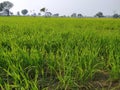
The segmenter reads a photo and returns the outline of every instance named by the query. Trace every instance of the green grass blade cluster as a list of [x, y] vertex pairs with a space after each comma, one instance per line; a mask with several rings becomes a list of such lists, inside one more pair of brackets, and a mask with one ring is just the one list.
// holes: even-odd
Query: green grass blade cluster
[[[101, 86], [103, 80], [106, 83], [112, 82], [116, 82], [120, 85], [120, 19], [107, 19], [101, 18], [103, 19], [92, 18], [94, 19], [88, 18], [79, 19], [77, 18], [51, 18], [29, 17], [0, 17], [0, 75], [0, 89], [3, 90], [78, 90], [76, 89], [84, 90], [82, 89], [88, 90], [91, 88], [99, 88], [105, 88]], [[112, 88], [109, 84], [108, 90]], [[116, 89], [120, 88], [120, 86], [114, 87]], [[98, 81], [100, 84], [94, 84]]]

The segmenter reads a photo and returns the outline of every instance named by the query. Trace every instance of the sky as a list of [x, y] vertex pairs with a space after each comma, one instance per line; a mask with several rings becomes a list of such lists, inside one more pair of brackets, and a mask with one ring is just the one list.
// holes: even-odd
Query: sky
[[[48, 11], [54, 13], [52, 14], [59, 13], [61, 15], [72, 15], [70, 14], [75, 13], [79, 14], [80, 13], [86, 16], [92, 16], [96, 14], [96, 13], [100, 11], [103, 12], [104, 15], [114, 15], [112, 14], [116, 13], [120, 14], [120, 0], [7, 0], [8, 1], [12, 2], [14, 5], [14, 6], [11, 10], [15, 15], [17, 11], [21, 11], [23, 9], [27, 9], [29, 10], [29, 14], [33, 13], [34, 12], [38, 13], [39, 11], [40, 13], [40, 9], [44, 7], [48, 9]], [[7, 1], [5, 0], [0, 0], [0, 2], [5, 1]]]

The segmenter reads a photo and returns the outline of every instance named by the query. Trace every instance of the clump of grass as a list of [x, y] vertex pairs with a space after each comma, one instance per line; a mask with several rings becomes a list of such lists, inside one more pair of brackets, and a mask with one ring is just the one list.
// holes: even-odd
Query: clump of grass
[[109, 89], [113, 89], [120, 88], [119, 85], [120, 75], [119, 77], [120, 72], [119, 68], [120, 68], [120, 38], [119, 33], [120, 35], [119, 28], [119, 19], [87, 19], [53, 18], [41, 18], [35, 17], [37, 18], [29, 17], [5, 17], [6, 19], [0, 17], [1, 21], [6, 22], [1, 24], [0, 31], [1, 31], [0, 36], [0, 89], [5, 90], [15, 89], [17, 90], [21, 89], [24, 90], [29, 89], [33, 90], [61, 89], [90, 89], [94, 88], [103, 89], [101, 88]]

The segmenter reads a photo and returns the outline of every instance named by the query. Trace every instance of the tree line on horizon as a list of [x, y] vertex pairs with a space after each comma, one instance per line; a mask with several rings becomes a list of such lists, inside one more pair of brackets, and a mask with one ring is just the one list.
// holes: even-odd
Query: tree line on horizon
[[[17, 16], [21, 16], [22, 13], [23, 16], [42, 16], [41, 13], [42, 12], [45, 14], [43, 16], [47, 17], [51, 17], [51, 16], [55, 17], [59, 17], [59, 13], [53, 14], [52, 13], [48, 11], [48, 8], [47, 10], [44, 6], [43, 8], [41, 8], [39, 13], [37, 15], [34, 11], [31, 15], [28, 14], [29, 11], [26, 9], [21, 10], [21, 14], [20, 15], [20, 11], [17, 12]], [[10, 10], [14, 5], [14, 4], [8, 1], [3, 1], [5, 2], [0, 3], [0, 16], [3, 16], [1, 15], [5, 16], [9, 16], [14, 15], [13, 12], [10, 11]], [[108, 17], [109, 16], [105, 16], [102, 12], [100, 12], [96, 13], [93, 17], [97, 17], [100, 18], [104, 17]], [[86, 17], [84, 16], [80, 13], [81, 14], [73, 13], [72, 12], [71, 16], [68, 17]], [[116, 18], [120, 18], [120, 15], [116, 13], [111, 16], [110, 17]], [[60, 17], [66, 17], [66, 15], [62, 16]]]

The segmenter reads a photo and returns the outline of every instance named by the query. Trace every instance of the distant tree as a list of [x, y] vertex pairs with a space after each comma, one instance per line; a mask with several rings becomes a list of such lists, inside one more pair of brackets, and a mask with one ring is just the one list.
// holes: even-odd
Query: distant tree
[[20, 16], [20, 12], [18, 10], [17, 15], [18, 16]]
[[52, 14], [51, 12], [45, 12], [45, 17], [49, 17], [53, 15]]
[[60, 16], [63, 18], [68, 17], [66, 15], [62, 15], [64, 16]]
[[120, 15], [116, 14], [115, 15], [114, 13], [113, 18], [119, 18], [120, 16]]
[[13, 12], [10, 12], [10, 15], [14, 15]]
[[44, 16], [48, 10], [44, 7], [45, 8], [40, 9], [40, 12], [44, 12]]
[[98, 18], [103, 17], [104, 17], [103, 13], [102, 12], [98, 12], [95, 16], [96, 17], [100, 17]]
[[7, 9], [3, 10], [7, 13], [7, 16], [10, 16], [10, 11]]
[[83, 17], [83, 15], [82, 14], [78, 14], [77, 17]]
[[59, 13], [55, 13], [57, 14], [53, 14], [53, 17], [59, 17]]
[[28, 10], [26, 9], [24, 9], [20, 12], [24, 15], [26, 15], [28, 12]]
[[45, 7], [39, 10], [42, 12], [46, 12], [46, 8]]
[[31, 15], [35, 17], [38, 15], [35, 13], [35, 12]]
[[38, 16], [41, 16], [41, 13], [38, 13]]
[[77, 17], [77, 15], [78, 14], [74, 13], [70, 16], [73, 17]]
[[10, 10], [13, 6], [13, 3], [12, 3], [8, 1], [3, 1], [5, 2], [0, 3], [0, 11], [4, 11], [7, 12], [7, 16], [11, 15], [10, 14]]

